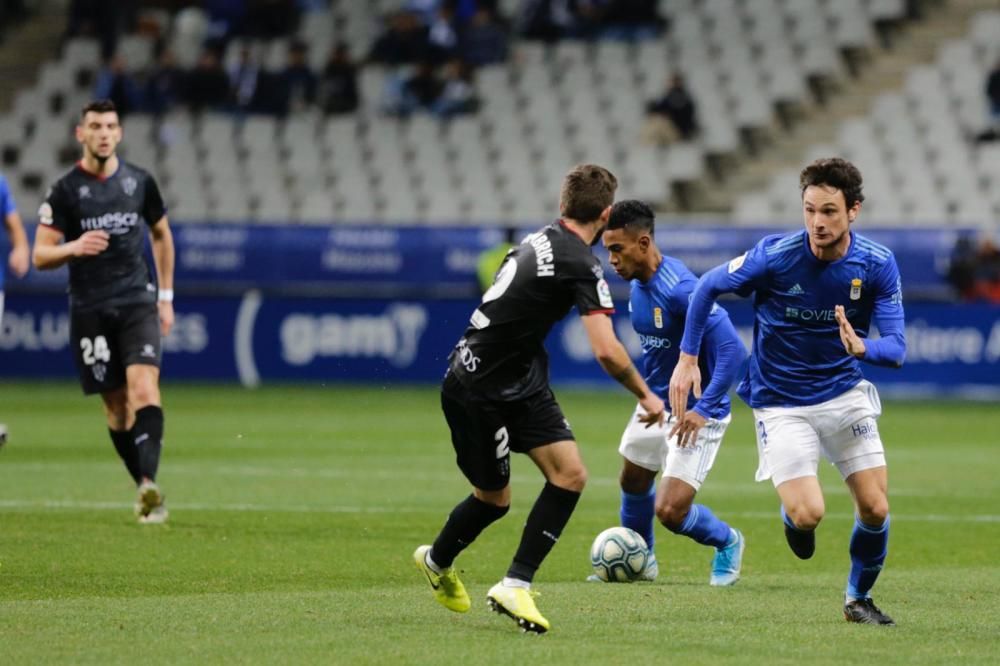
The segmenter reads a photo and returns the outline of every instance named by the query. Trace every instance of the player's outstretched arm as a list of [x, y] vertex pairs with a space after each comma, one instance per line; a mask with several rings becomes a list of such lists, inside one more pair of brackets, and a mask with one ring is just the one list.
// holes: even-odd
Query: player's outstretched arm
[[173, 286], [175, 255], [172, 233], [165, 215], [150, 227], [152, 250], [157, 275], [158, 291], [158, 307], [161, 324], [161, 332], [163, 336], [168, 335], [174, 321], [173, 296]]
[[663, 423], [665, 408], [664, 402], [651, 391], [633, 364], [627, 352], [615, 335], [611, 318], [604, 314], [582, 315], [581, 318], [595, 357], [606, 373], [618, 381], [637, 397], [646, 414], [639, 419], [648, 426]]
[[110, 237], [107, 232], [99, 230], [87, 231], [74, 241], [62, 243], [63, 235], [61, 231], [40, 224], [36, 230], [35, 240], [32, 257], [34, 266], [40, 270], [46, 270], [58, 268], [72, 259], [78, 257], [95, 256], [107, 249]]
[[18, 277], [22, 277], [27, 273], [29, 266], [29, 247], [27, 238], [21, 218], [18, 212], [14, 209], [4, 217], [4, 224], [12, 247], [8, 261], [11, 270]]

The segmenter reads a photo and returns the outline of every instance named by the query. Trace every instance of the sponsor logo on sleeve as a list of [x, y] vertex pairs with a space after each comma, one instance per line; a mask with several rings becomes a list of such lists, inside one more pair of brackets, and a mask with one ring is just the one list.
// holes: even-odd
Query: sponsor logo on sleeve
[[51, 205], [47, 201], [42, 203], [38, 210], [38, 217], [41, 224], [49, 226], [53, 224], [53, 210]]
[[736, 271], [742, 267], [746, 259], [747, 253], [743, 253], [743, 254], [731, 260], [728, 265], [728, 272], [732, 273]]
[[605, 308], [612, 309], [614, 305], [609, 286], [604, 278], [597, 281], [597, 293], [600, 304]]

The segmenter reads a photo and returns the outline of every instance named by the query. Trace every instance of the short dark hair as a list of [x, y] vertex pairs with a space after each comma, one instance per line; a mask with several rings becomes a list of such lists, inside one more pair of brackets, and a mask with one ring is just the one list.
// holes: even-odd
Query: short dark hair
[[91, 112], [100, 113], [112, 112], [117, 113], [117, 109], [114, 103], [109, 99], [101, 99], [99, 100], [94, 100], [86, 104], [82, 109], [80, 115], [81, 119], [85, 117], [87, 113]]
[[654, 224], [655, 214], [651, 207], [646, 203], [640, 200], [631, 199], [616, 202], [612, 207], [607, 228], [609, 230], [630, 228], [654, 235]]
[[803, 196], [807, 187], [824, 185], [838, 189], [843, 193], [846, 205], [849, 209], [857, 203], [863, 202], [865, 197], [862, 191], [863, 182], [861, 173], [855, 165], [843, 158], [819, 158], [803, 169], [800, 175], [800, 191]]
[[574, 167], [564, 178], [560, 196], [560, 213], [565, 217], [584, 223], [592, 222], [598, 219], [603, 211], [613, 203], [618, 183], [616, 178], [608, 169], [592, 164], [582, 164]]

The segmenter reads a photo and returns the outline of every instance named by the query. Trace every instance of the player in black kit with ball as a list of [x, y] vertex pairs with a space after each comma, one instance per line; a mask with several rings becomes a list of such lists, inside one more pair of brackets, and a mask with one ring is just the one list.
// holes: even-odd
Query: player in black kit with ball
[[452, 564], [455, 559], [488, 525], [505, 515], [510, 507], [510, 451], [527, 454], [547, 480], [527, 519], [519, 546], [505, 577], [487, 592], [489, 607], [514, 619], [523, 630], [544, 633], [551, 625], [538, 611], [530, 588], [533, 576], [567, 524], [585, 484], [587, 474], [573, 434], [549, 386], [548, 358], [543, 343], [552, 326], [576, 306], [595, 356], [605, 371], [633, 393], [647, 413], [641, 419], [648, 424], [661, 422], [665, 404], [650, 391], [617, 338], [612, 325], [613, 302], [600, 263], [590, 250], [607, 224], [618, 181], [607, 169], [594, 165], [580, 165], [571, 170], [564, 179], [560, 200], [561, 219], [530, 235], [510, 250], [450, 358], [440, 397], [460, 469], [473, 487], [472, 494], [456, 506], [433, 544], [418, 547], [413, 556], [418, 569], [425, 575], [438, 601], [451, 611], [466, 612], [472, 603]]

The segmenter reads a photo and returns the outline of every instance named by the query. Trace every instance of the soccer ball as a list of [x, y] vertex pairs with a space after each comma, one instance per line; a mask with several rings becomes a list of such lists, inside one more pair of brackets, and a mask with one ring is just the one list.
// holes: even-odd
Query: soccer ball
[[642, 536], [630, 529], [620, 526], [606, 529], [597, 536], [590, 550], [590, 559], [593, 570], [597, 577], [606, 582], [631, 582], [637, 579], [646, 566], [648, 555], [648, 548]]

